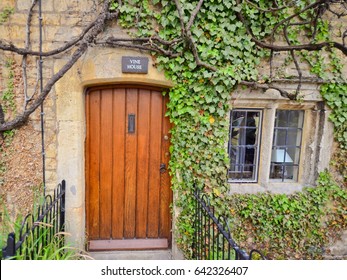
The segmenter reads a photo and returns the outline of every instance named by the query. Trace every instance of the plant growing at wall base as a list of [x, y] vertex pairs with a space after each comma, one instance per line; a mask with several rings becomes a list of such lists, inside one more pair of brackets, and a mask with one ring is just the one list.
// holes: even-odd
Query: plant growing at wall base
[[79, 249], [65, 244], [65, 237], [69, 234], [64, 232], [57, 232], [47, 243], [47, 239], [49, 235], [49, 227], [52, 225], [46, 224], [42, 224], [42, 229], [40, 236], [34, 236], [31, 234], [27, 239], [22, 249], [22, 254], [17, 254], [14, 258], [17, 260], [70, 260], [91, 259], [86, 252], [83, 252]]
[[233, 236], [240, 242], [241, 246], [250, 249], [255, 246], [263, 252], [271, 259], [321, 259], [326, 252], [328, 243], [338, 237], [338, 232], [342, 229], [347, 227], [347, 189], [339, 187], [332, 179], [331, 175], [327, 172], [322, 172], [319, 177], [317, 187], [306, 188], [303, 192], [299, 192], [292, 195], [263, 193], [264, 194], [247, 194], [245, 195], [237, 194], [230, 196], [230, 213]]

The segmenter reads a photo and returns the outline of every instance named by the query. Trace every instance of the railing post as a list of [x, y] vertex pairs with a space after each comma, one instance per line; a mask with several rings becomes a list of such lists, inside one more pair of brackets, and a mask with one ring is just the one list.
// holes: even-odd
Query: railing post
[[7, 246], [2, 249], [3, 258], [6, 259], [10, 258], [14, 256], [15, 256], [15, 233], [13, 232], [9, 234], [7, 240]]
[[236, 252], [237, 250], [237, 260], [250, 260], [250, 256], [243, 250], [237, 247]]
[[61, 200], [60, 215], [60, 224], [59, 229], [60, 231], [64, 231], [65, 221], [65, 200], [66, 184], [65, 180], [62, 180], [61, 187], [62, 195]]

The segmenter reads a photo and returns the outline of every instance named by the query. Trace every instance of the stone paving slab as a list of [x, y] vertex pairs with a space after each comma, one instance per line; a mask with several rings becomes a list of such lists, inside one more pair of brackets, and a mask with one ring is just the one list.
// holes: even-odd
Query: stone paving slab
[[153, 251], [109, 251], [93, 252], [89, 252], [89, 254], [93, 259], [98, 260], [171, 260], [172, 258], [171, 250], [157, 250]]

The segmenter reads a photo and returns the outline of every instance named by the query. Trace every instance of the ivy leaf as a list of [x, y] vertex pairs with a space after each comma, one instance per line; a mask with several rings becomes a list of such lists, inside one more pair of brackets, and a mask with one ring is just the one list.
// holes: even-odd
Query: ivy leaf
[[197, 66], [198, 65], [194, 62], [192, 62], [188, 64], [189, 68], [192, 70], [194, 70]]
[[213, 188], [213, 192], [218, 198], [221, 194], [221, 193], [219, 189], [217, 188]]
[[213, 113], [217, 110], [216, 109], [214, 106], [210, 106], [209, 108], [209, 112], [212, 113]]
[[219, 86], [215, 86], [217, 87], [215, 88], [218, 93], [222, 93], [224, 91], [224, 87], [221, 85], [217, 85]]

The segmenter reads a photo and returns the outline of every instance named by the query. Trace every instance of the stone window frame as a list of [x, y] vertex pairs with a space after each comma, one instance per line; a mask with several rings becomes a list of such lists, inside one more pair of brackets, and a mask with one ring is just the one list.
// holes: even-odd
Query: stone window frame
[[[230, 193], [253, 193], [264, 192], [285, 193], [289, 194], [297, 191], [301, 191], [306, 186], [314, 186], [318, 173], [326, 167], [326, 160], [322, 161], [321, 158], [322, 153], [330, 147], [331, 143], [331, 139], [327, 139], [322, 131], [331, 129], [327, 116], [329, 112], [321, 109], [319, 100], [311, 100], [299, 102], [284, 99], [260, 98], [248, 98], [240, 97], [231, 100], [231, 109], [263, 109], [262, 124], [262, 133], [260, 139], [258, 178], [257, 182], [232, 182], [228, 181]], [[274, 121], [277, 108], [278, 110], [303, 110], [305, 115], [304, 119], [298, 176], [297, 182], [291, 181], [286, 181], [271, 180], [269, 175], [270, 171], [272, 145], [274, 130]]]

